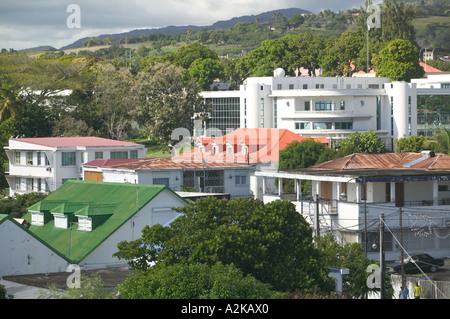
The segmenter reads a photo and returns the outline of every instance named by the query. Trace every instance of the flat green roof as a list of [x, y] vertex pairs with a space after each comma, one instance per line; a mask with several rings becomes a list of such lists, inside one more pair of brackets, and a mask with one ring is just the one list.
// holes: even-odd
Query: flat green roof
[[[29, 212], [22, 218], [31, 223], [31, 211], [51, 212], [56, 209], [60, 213], [73, 213], [73, 215], [81, 215], [90, 216], [99, 214], [108, 216], [103, 223], [97, 226], [90, 232], [77, 230], [77, 223], [67, 229], [55, 228], [53, 218], [43, 226], [30, 226], [29, 230], [49, 246], [57, 251], [72, 263], [77, 264], [141, 209], [161, 192], [166, 189], [185, 202], [181, 197], [164, 185], [149, 185], [113, 183], [69, 180], [49, 195], [42, 201], [28, 208]], [[69, 255], [69, 239], [71, 243]]]

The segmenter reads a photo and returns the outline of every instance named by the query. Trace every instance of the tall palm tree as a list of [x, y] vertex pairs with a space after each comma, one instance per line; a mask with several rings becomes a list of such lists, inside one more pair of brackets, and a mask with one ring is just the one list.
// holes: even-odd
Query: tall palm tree
[[14, 117], [19, 106], [20, 102], [16, 91], [11, 84], [5, 82], [0, 85], [0, 122], [1, 122], [9, 118]]
[[439, 153], [450, 154], [450, 130], [449, 130], [445, 128], [441, 128], [438, 132], [435, 133], [433, 137], [424, 142], [425, 149], [426, 148], [428, 148], [434, 150], [434, 151]]

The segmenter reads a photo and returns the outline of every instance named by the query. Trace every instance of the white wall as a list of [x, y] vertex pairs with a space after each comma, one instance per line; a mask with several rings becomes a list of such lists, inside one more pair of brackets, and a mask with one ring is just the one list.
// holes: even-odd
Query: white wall
[[152, 226], [156, 224], [164, 224], [174, 219], [179, 214], [171, 210], [171, 207], [179, 207], [187, 204], [175, 194], [168, 190], [164, 190], [159, 194], [146, 206], [136, 215], [132, 218], [124, 223], [119, 229], [108, 238], [78, 265], [85, 269], [96, 269], [127, 264], [125, 260], [118, 260], [113, 254], [118, 251], [117, 246], [120, 241], [132, 241], [142, 237], [142, 229], [147, 225]]
[[7, 220], [0, 224], [0, 276], [55, 272], [65, 272], [68, 265], [68, 262], [23, 229], [17, 223]]

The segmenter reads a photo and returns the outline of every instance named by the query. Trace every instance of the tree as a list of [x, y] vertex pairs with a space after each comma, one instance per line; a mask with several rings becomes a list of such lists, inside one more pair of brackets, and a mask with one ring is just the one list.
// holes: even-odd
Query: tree
[[183, 72], [184, 78], [187, 84], [192, 77], [202, 90], [208, 90], [210, 85], [214, 82], [215, 79], [222, 79], [224, 76], [224, 69], [220, 61], [210, 58], [205, 59], [198, 59], [193, 62], [188, 69]]
[[117, 70], [113, 65], [109, 64], [100, 64], [95, 67], [95, 81], [93, 89], [94, 94], [92, 102], [98, 105], [99, 115], [107, 132], [108, 138], [120, 140], [124, 139], [126, 126], [131, 119], [132, 112], [136, 105], [136, 101], [135, 97], [132, 93], [134, 84], [134, 80], [129, 70], [124, 68]]
[[412, 136], [408, 138], [404, 137], [397, 140], [396, 143], [397, 148], [396, 151], [397, 153], [408, 152], [412, 152], [419, 153], [425, 149], [425, 146], [429, 140], [429, 138], [422, 135], [418, 135], [420, 136]]
[[150, 268], [144, 272], [133, 272], [131, 276], [119, 285], [117, 288], [121, 295], [122, 299], [235, 299], [286, 298], [284, 294], [271, 291], [270, 285], [259, 282], [253, 277], [249, 275], [245, 275], [233, 265], [225, 265], [218, 263], [211, 266], [204, 264], [192, 263], [194, 264], [176, 264], [172, 265], [158, 264]]
[[416, 39], [414, 25], [413, 27], [412, 22], [418, 10], [402, 1], [390, 0], [385, 0], [383, 4], [382, 15], [382, 23], [381, 27], [382, 35], [382, 42], [386, 43], [398, 39], [407, 40], [410, 42], [415, 44]]
[[372, 130], [368, 130], [368, 131], [364, 133], [356, 132], [351, 134], [346, 138], [339, 141], [336, 148], [338, 149], [337, 157], [341, 157], [355, 153], [367, 153], [372, 154], [387, 153], [387, 150], [384, 143]]
[[334, 239], [330, 233], [318, 239], [318, 247], [322, 252], [324, 256], [324, 261], [329, 267], [342, 268], [349, 268], [349, 274], [343, 276], [343, 296], [356, 299], [365, 298], [369, 291], [376, 291], [367, 287], [367, 267], [375, 262], [369, 259], [365, 256], [363, 247], [357, 243], [348, 243], [343, 246], [338, 244]]
[[390, 78], [393, 81], [404, 81], [409, 82], [413, 78], [420, 78], [424, 75], [425, 71], [420, 65], [418, 57], [419, 55], [418, 49], [407, 40], [398, 39], [388, 42], [385, 46], [379, 53], [374, 56], [372, 60], [377, 76]]
[[424, 144], [425, 148], [434, 150], [436, 152], [446, 154], [450, 154], [450, 130], [443, 128], [440, 129], [440, 130], [436, 132], [432, 138], [424, 142]]
[[285, 148], [279, 152], [279, 169], [293, 169], [308, 168], [318, 163], [318, 161], [325, 149], [326, 148], [324, 144], [317, 142], [312, 139], [308, 139], [301, 141], [294, 141], [288, 144], [286, 148]]
[[191, 119], [195, 113], [205, 112], [203, 100], [199, 94], [199, 88], [193, 79], [189, 79], [186, 84], [183, 78], [183, 68], [166, 63], [158, 63], [149, 67], [147, 72], [139, 72], [137, 79], [137, 83], [133, 94], [138, 100], [137, 107], [133, 115], [135, 120], [149, 132], [152, 138], [156, 138], [162, 142], [169, 142], [173, 131], [177, 128], [182, 128], [192, 132], [193, 126], [193, 122]]
[[271, 284], [276, 291], [296, 291], [313, 292], [316, 288], [327, 295], [332, 289], [331, 281], [327, 276], [328, 271], [321, 261], [319, 251], [314, 247], [311, 228], [301, 215], [297, 213], [294, 205], [288, 201], [276, 201], [265, 205], [261, 202], [253, 199], [235, 198], [228, 200], [220, 200], [209, 196], [175, 210], [183, 214], [168, 227], [159, 225], [144, 228], [142, 237], [136, 241], [119, 243], [116, 257], [127, 260], [134, 269], [145, 269], [154, 262], [170, 265], [181, 263], [200, 263], [212, 266], [219, 262], [225, 265], [233, 264], [246, 275], [251, 275], [259, 281]]

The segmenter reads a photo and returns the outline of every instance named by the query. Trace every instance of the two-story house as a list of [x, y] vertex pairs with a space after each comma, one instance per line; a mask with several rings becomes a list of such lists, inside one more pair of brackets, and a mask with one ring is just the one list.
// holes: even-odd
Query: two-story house
[[49, 137], [47, 138], [13, 138], [9, 140], [9, 144], [5, 149], [9, 160], [8, 167], [5, 171], [10, 195], [37, 192], [52, 192], [68, 180], [82, 180], [82, 164], [97, 159], [111, 159], [140, 158], [145, 157], [146, 149], [144, 145], [95, 137]]
[[[256, 172], [255, 174], [263, 178], [264, 196], [264, 203], [281, 198], [290, 200], [296, 205], [297, 209], [320, 235], [330, 232], [338, 242], [345, 243], [357, 242], [363, 245], [370, 258], [377, 260], [379, 256], [379, 229], [381, 212], [385, 215], [385, 244], [386, 260], [395, 260], [399, 258], [402, 246], [409, 253], [419, 253], [426, 252], [436, 257], [450, 257], [450, 156], [426, 151], [421, 153], [353, 154], [306, 169], [301, 169], [271, 172]], [[304, 197], [299, 186], [302, 180], [311, 180], [313, 198]], [[296, 193], [292, 194], [283, 193], [283, 181], [288, 179], [295, 180]], [[272, 192], [264, 186], [270, 181], [276, 179], [279, 186], [278, 191]]]

